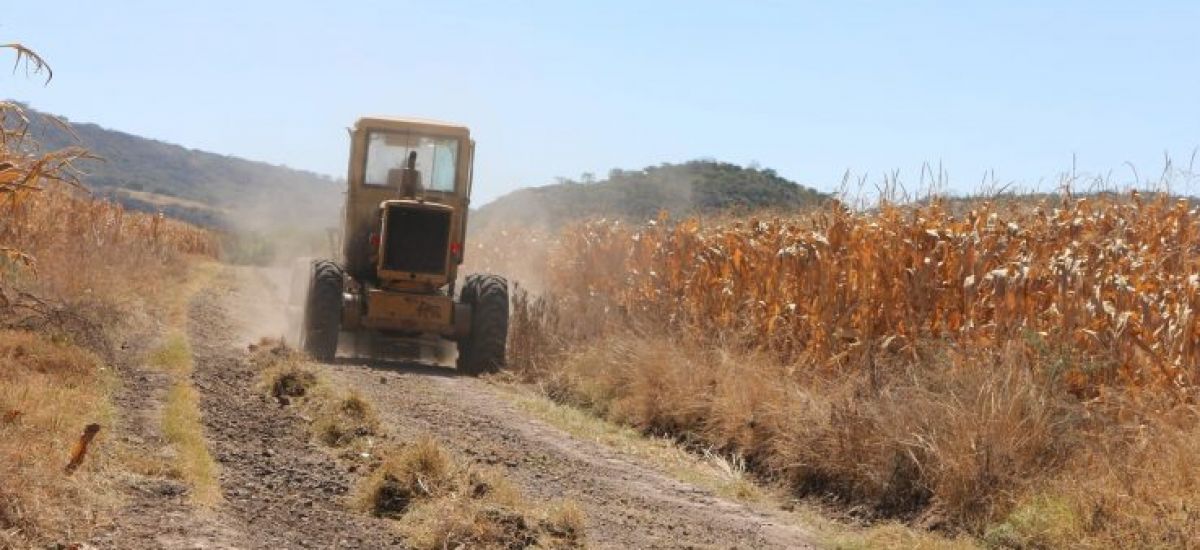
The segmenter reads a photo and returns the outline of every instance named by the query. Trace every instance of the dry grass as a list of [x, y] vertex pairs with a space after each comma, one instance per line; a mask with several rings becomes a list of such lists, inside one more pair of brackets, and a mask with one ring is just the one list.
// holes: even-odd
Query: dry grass
[[147, 362], [152, 368], [178, 376], [190, 375], [193, 366], [191, 349], [187, 337], [180, 329], [165, 336], [162, 343], [148, 354]]
[[968, 536], [947, 537], [915, 529], [899, 522], [891, 521], [879, 522], [864, 526], [851, 523], [830, 521], [826, 516], [818, 515], [825, 511], [814, 509], [802, 515], [801, 519], [806, 525], [815, 526], [816, 534], [822, 547], [841, 550], [903, 549], [908, 550], [974, 550], [984, 547]]
[[355, 392], [348, 392], [335, 397], [318, 408], [312, 427], [322, 442], [332, 447], [346, 447], [363, 438], [368, 438], [379, 433], [379, 420], [374, 407]]
[[120, 205], [90, 198], [79, 182], [70, 162], [86, 153], [80, 150], [42, 151], [30, 133], [19, 105], [0, 102], [0, 215], [0, 326], [59, 333], [99, 353], [108, 353], [117, 335], [143, 330], [171, 309], [164, 297], [175, 295], [198, 257], [213, 258], [217, 253], [216, 238], [205, 230], [156, 215], [126, 212]]
[[881, 548], [905, 548], [933, 550], [971, 550], [981, 546], [969, 537], [947, 537], [913, 528], [896, 521], [879, 521], [866, 524], [847, 517], [844, 509], [796, 500], [773, 487], [765, 487], [748, 472], [745, 461], [710, 450], [688, 451], [676, 440], [665, 437], [649, 437], [628, 425], [611, 422], [583, 409], [546, 398], [544, 394], [521, 385], [499, 386], [512, 401], [522, 409], [578, 438], [604, 444], [663, 468], [665, 472], [679, 480], [708, 489], [721, 496], [759, 507], [786, 508], [797, 523], [811, 530], [821, 547], [851, 550]]
[[[212, 256], [216, 253], [215, 238], [203, 230], [156, 216], [131, 213], [112, 203], [94, 200], [85, 191], [71, 162], [88, 154], [82, 149], [43, 150], [32, 135], [21, 107], [0, 101], [0, 547], [23, 547], [72, 542], [86, 538], [95, 526], [107, 522], [118, 500], [112, 479], [118, 471], [149, 466], [129, 464], [111, 436], [115, 414], [109, 397], [117, 380], [107, 365], [117, 353], [119, 342], [128, 335], [148, 333], [165, 311], [157, 304], [185, 279], [195, 255]], [[99, 423], [100, 432], [87, 449], [80, 467], [69, 476], [63, 471], [85, 425]], [[44, 60], [20, 45], [0, 46], [15, 50], [28, 71], [50, 74]]]
[[746, 220], [710, 225], [694, 221], [638, 227], [607, 223], [582, 224], [557, 237], [542, 266], [542, 296], [515, 296], [509, 362], [557, 401], [584, 408], [642, 431], [741, 458], [752, 471], [869, 520], [898, 519], [912, 526], [967, 532], [991, 542], [1018, 547], [1093, 546], [1168, 546], [1197, 537], [1191, 473], [1200, 467], [1192, 448], [1200, 415], [1191, 405], [1197, 388], [1200, 296], [1197, 209], [1184, 200], [1134, 194], [1127, 198], [1104, 196], [1030, 204], [977, 202], [957, 214], [941, 203], [857, 213], [835, 204], [823, 213], [798, 219]]
[[[114, 467], [113, 449], [108, 443], [115, 414], [107, 398], [116, 380], [97, 356], [67, 343], [24, 331], [0, 331], [0, 547], [22, 547], [34, 542], [84, 538], [104, 521], [116, 504], [109, 479]], [[100, 423], [101, 431], [90, 447], [80, 467], [70, 477], [63, 472], [73, 448], [86, 425]]]
[[[166, 313], [155, 301], [166, 297], [187, 275], [190, 249], [174, 251], [160, 243], [105, 240], [104, 235], [112, 228], [114, 207], [49, 191], [5, 210], [14, 217], [0, 216], [0, 244], [23, 254], [0, 259], [0, 327], [10, 327], [9, 336], [52, 342], [61, 361], [52, 368], [5, 368], [0, 409], [21, 412], [16, 421], [0, 427], [0, 454], [6, 457], [0, 472], [0, 529], [6, 544], [15, 546], [83, 538], [93, 526], [106, 521], [117, 492], [109, 480], [92, 474], [93, 463], [114, 470], [138, 467], [113, 457], [120, 454], [109, 437], [114, 421], [110, 395], [115, 382], [105, 363], [117, 353], [117, 345], [127, 334], [146, 331]], [[68, 479], [61, 471], [66, 462], [46, 458], [66, 455], [86, 423], [99, 422], [102, 432], [91, 445], [81, 469]], [[186, 403], [187, 391], [172, 390], [177, 403]], [[88, 216], [90, 207], [104, 215]], [[24, 343], [16, 348], [37, 349]], [[183, 410], [169, 405], [168, 412]]]
[[285, 346], [279, 341], [268, 338], [253, 346], [251, 360], [260, 370], [260, 388], [273, 397], [282, 405], [295, 406], [309, 422], [310, 431], [317, 440], [330, 447], [343, 450], [343, 456], [370, 455], [380, 434], [380, 421], [373, 405], [354, 392], [334, 387], [304, 355]]
[[[159, 311], [156, 298], [170, 292], [185, 276], [192, 256], [216, 257], [217, 238], [205, 230], [157, 215], [128, 212], [116, 203], [93, 199], [84, 189], [71, 163], [87, 154], [80, 148], [44, 152], [37, 142], [19, 105], [0, 101], [0, 313], [5, 324], [38, 329], [73, 319], [118, 326], [124, 329]], [[81, 333], [80, 326], [72, 326], [70, 332]], [[87, 342], [94, 346], [106, 345], [102, 342]]]
[[477, 547], [496, 548], [573, 548], [581, 546], [584, 535], [584, 515], [573, 502], [562, 502], [543, 508], [533, 506], [496, 470], [462, 466], [432, 436], [425, 436], [387, 455], [381, 464], [360, 484], [357, 500], [360, 508], [376, 515], [396, 519], [409, 544], [418, 549]]
[[457, 473], [448, 453], [432, 437], [425, 437], [384, 459], [382, 463], [366, 481], [358, 498], [360, 508], [382, 517], [401, 518], [417, 500], [444, 496], [457, 489], [454, 478]]
[[[192, 381], [194, 366], [191, 346], [187, 335], [188, 307], [196, 292], [207, 285], [216, 272], [215, 263], [202, 263], [194, 266], [186, 279], [177, 282], [172, 291], [161, 295], [158, 315], [168, 331], [163, 336], [159, 344], [147, 353], [145, 360], [147, 367], [169, 374], [171, 381], [165, 397], [160, 421], [162, 433], [172, 450], [170, 464], [165, 466], [166, 474], [184, 480], [189, 486], [189, 499], [193, 504], [210, 507], [220, 503], [219, 469], [207, 446], [199, 403], [199, 396]], [[135, 460], [129, 467], [135, 470], [146, 470], [146, 464]]]
[[1069, 457], [1072, 462], [1039, 491], [1027, 494], [1009, 516], [989, 533], [990, 538], [1013, 538], [1026, 547], [1132, 548], [1137, 547], [1180, 548], [1195, 547], [1200, 538], [1200, 481], [1195, 472], [1200, 471], [1200, 414], [1195, 405], [1176, 406], [1159, 403], [1108, 403], [1097, 406], [1078, 452]]
[[1019, 369], [978, 370], [970, 368], [973, 358], [947, 358], [873, 380], [863, 377], [788, 382], [788, 371], [757, 356], [702, 349], [691, 351], [663, 339], [625, 335], [603, 339], [562, 360], [560, 369], [542, 382], [549, 394], [648, 433], [667, 435], [737, 455], [762, 472], [787, 479], [795, 491], [869, 505], [872, 515], [910, 517], [925, 513], [924, 522], [966, 525], [976, 517], [990, 517], [995, 506], [1006, 506], [998, 493], [1020, 489], [1023, 478], [1054, 466], [1070, 442], [1072, 407], [1041, 387]]

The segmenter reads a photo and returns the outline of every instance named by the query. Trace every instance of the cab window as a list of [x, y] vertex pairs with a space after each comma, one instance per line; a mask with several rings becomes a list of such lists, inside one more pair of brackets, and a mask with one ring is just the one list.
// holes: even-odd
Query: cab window
[[367, 139], [367, 148], [365, 172], [365, 181], [366, 185], [387, 186], [389, 170], [404, 168], [410, 152], [416, 152], [416, 168], [420, 173], [421, 184], [427, 190], [450, 192], [455, 190], [456, 171], [459, 148], [457, 139], [402, 132], [369, 131]]

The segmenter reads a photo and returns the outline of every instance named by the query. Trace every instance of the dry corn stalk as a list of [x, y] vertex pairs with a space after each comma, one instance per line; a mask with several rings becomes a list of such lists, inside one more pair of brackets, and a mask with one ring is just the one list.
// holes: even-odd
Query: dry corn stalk
[[664, 220], [642, 226], [596, 221], [571, 228], [559, 237], [547, 261], [548, 288], [561, 302], [601, 302], [608, 313], [706, 335], [724, 335], [773, 352], [784, 361], [809, 368], [837, 369], [869, 364], [878, 356], [919, 357], [920, 343], [934, 340], [964, 347], [992, 346], [1022, 338], [1037, 348], [1070, 356], [1070, 369], [1060, 374], [1075, 391], [1091, 394], [1104, 385], [1185, 391], [1200, 384], [1200, 212], [1194, 202], [1164, 195], [1144, 196], [1136, 192], [1126, 196], [1109, 195], [1041, 201], [950, 203], [944, 201], [909, 207], [886, 205], [873, 212], [855, 212], [837, 203], [811, 216], [776, 219], [752, 219], [707, 226], [694, 219], [670, 225]]

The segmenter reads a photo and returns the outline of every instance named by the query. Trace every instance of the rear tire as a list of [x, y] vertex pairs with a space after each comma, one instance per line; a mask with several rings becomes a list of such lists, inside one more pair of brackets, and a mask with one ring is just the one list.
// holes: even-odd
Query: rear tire
[[344, 272], [335, 262], [328, 260], [317, 260], [312, 263], [312, 276], [305, 313], [302, 340], [302, 349], [315, 359], [325, 362], [331, 362], [336, 354], [338, 339], [341, 327], [341, 315]]
[[509, 316], [509, 298], [507, 281], [503, 277], [492, 275], [473, 275], [466, 278], [461, 297], [462, 302], [471, 306], [472, 312], [470, 332], [467, 338], [459, 342], [459, 355], [456, 368], [465, 374], [472, 375], [495, 372], [503, 368], [505, 364], [506, 347]]

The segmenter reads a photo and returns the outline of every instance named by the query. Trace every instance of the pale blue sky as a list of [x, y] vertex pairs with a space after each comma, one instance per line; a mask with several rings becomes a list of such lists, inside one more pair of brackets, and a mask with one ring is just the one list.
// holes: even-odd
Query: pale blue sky
[[1200, 2], [613, 2], [302, 2], [24, 1], [6, 3], [0, 23], [0, 41], [21, 41], [43, 53], [56, 71], [52, 84], [0, 75], [6, 95], [71, 118], [198, 148], [342, 176], [345, 170], [346, 128], [360, 113], [411, 115], [465, 122], [478, 140], [476, 197], [485, 201], [516, 187], [548, 183], [556, 177], [707, 157], [739, 163], [758, 162], [800, 182], [831, 191], [847, 169], [873, 178], [896, 168], [911, 182], [924, 161], [943, 162], [958, 190], [973, 190], [986, 169], [996, 169], [997, 178], [1032, 184], [1070, 168], [1073, 154], [1083, 172], [1113, 172], [1117, 180], [1129, 180], [1128, 160], [1144, 174], [1161, 170], [1164, 151], [1185, 164], [1200, 141]]

